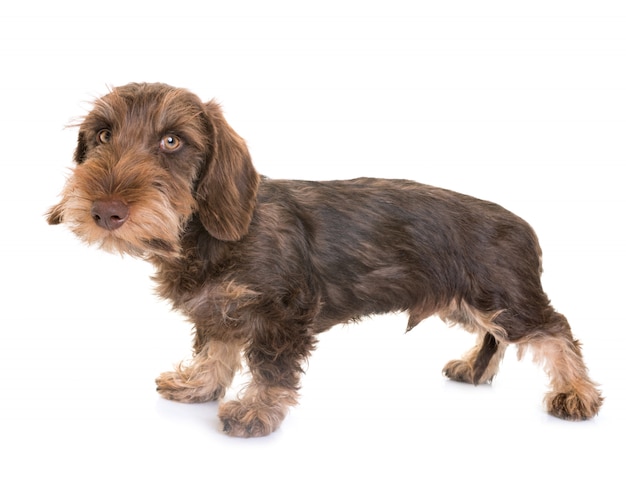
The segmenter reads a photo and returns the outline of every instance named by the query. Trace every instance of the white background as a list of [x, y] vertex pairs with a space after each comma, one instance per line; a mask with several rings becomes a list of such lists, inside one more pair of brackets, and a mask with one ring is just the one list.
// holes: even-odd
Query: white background
[[[315, 475], [461, 475], [465, 473], [528, 475], [623, 475], [623, 438], [626, 398], [624, 364], [624, 189], [626, 150], [626, 10], [622, 1], [487, 1], [233, 2], [207, 0], [203, 2], [21, 2], [0, 11], [1, 230], [0, 389], [0, 475], [103, 475]], [[190, 89], [204, 99], [218, 98], [231, 125], [247, 140], [259, 172], [277, 178], [327, 179], [360, 176], [402, 177], [446, 187], [501, 203], [533, 224], [540, 237], [545, 257], [544, 285], [557, 309], [566, 314], [583, 348], [592, 377], [600, 383], [607, 399], [599, 417], [586, 423], [567, 423], [547, 416], [541, 403], [548, 379], [528, 358], [518, 362], [511, 348], [493, 385], [476, 387], [447, 382], [439, 373], [444, 363], [470, 348], [473, 338], [432, 318], [405, 335], [405, 315], [383, 316], [323, 334], [303, 380], [301, 403], [273, 436], [254, 440], [231, 439], [218, 432], [217, 404], [187, 405], [164, 401], [156, 394], [153, 378], [190, 354], [190, 326], [152, 294], [149, 265], [82, 246], [64, 227], [47, 227], [42, 216], [55, 201], [70, 167], [76, 131], [65, 127], [87, 112], [91, 99], [130, 81], [160, 81]]]

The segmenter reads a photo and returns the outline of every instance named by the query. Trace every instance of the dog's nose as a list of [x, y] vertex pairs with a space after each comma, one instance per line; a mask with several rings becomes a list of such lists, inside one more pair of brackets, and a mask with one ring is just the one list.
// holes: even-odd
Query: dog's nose
[[91, 209], [91, 214], [97, 225], [111, 231], [116, 229], [123, 225], [129, 215], [129, 209], [127, 205], [118, 200], [95, 200]]

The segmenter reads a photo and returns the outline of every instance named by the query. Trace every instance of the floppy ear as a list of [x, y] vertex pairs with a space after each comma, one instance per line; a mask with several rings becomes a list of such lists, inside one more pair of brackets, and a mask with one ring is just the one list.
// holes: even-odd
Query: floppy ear
[[57, 225], [62, 223], [63, 204], [61, 203], [52, 207], [46, 212], [45, 216], [47, 221], [49, 225]]
[[247, 232], [255, 207], [259, 177], [254, 168], [245, 142], [227, 123], [218, 104], [212, 101], [203, 105], [210, 127], [209, 136], [210, 150], [207, 162], [196, 186], [196, 195], [199, 217], [204, 227], [212, 236], [225, 241], [235, 241], [241, 239]]
[[86, 142], [84, 136], [84, 132], [79, 131], [78, 136], [78, 140], [76, 149], [74, 153], [73, 159], [78, 165], [84, 162], [87, 150]]
[[[60, 203], [50, 208], [45, 214], [48, 224], [53, 225], [57, 225], [63, 222], [63, 212], [65, 204], [65, 200], [62, 200]], [[84, 162], [87, 149], [84, 133], [81, 130], [78, 135], [78, 142], [73, 157], [74, 163], [80, 164]]]

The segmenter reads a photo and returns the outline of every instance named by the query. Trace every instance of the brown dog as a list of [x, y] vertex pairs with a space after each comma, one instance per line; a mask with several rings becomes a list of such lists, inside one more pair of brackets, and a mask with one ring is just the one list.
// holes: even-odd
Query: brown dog
[[541, 285], [541, 252], [534, 231], [521, 219], [497, 205], [456, 193], [408, 181], [368, 179], [328, 182], [270, 180], [257, 175], [244, 142], [225, 121], [216, 102], [203, 103], [190, 92], [161, 84], [131, 84], [116, 88], [97, 102], [81, 124], [74, 159], [76, 166], [63, 191], [61, 202], [48, 212], [49, 224], [66, 222], [76, 234], [90, 244], [144, 258], [155, 266], [158, 293], [187, 315], [195, 327], [194, 358], [190, 364], [159, 376], [157, 390], [166, 398], [188, 403], [222, 399], [240, 365], [243, 352], [252, 378], [241, 399], [222, 403], [218, 411], [226, 433], [235, 436], [264, 436], [278, 428], [289, 407], [296, 404], [301, 365], [315, 347], [317, 333], [362, 316], [402, 310], [408, 312], [408, 330], [433, 313], [478, 335], [477, 345], [460, 360], [450, 361], [444, 368], [445, 375], [454, 380], [476, 384], [492, 381], [508, 344], [517, 344], [520, 355], [530, 347], [537, 361], [545, 361], [552, 388], [544, 399], [549, 413], [568, 420], [585, 420], [597, 414], [603, 399], [587, 373], [578, 342], [573, 339], [567, 320], [553, 309]]

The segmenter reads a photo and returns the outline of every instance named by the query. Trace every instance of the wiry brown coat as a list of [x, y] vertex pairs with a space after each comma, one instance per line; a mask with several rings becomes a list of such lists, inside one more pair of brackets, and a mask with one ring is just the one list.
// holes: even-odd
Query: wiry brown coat
[[588, 419], [597, 413], [603, 399], [590, 379], [566, 319], [553, 309], [541, 285], [541, 253], [535, 233], [526, 222], [497, 205], [443, 189], [403, 180], [362, 179], [326, 182], [271, 180], [257, 175], [244, 142], [227, 124], [216, 102], [203, 103], [189, 92], [160, 84], [129, 84], [99, 99], [80, 127], [75, 169], [63, 192], [61, 203], [50, 210], [49, 223], [67, 222], [86, 242], [144, 258], [155, 264], [157, 292], [189, 317], [196, 330], [194, 361], [158, 378], [158, 390], [167, 398], [189, 402], [221, 399], [240, 366], [240, 352], [244, 353], [252, 378], [241, 399], [221, 404], [219, 413], [227, 433], [237, 436], [260, 436], [274, 431], [297, 400], [301, 365], [315, 347], [316, 335], [338, 323], [392, 311], [408, 311], [408, 330], [433, 313], [478, 334], [478, 344], [462, 359], [449, 362], [443, 372], [452, 379], [477, 384], [491, 381], [508, 344], [517, 344], [521, 352], [531, 346], [537, 359], [546, 361], [553, 389], [545, 398], [549, 413], [567, 419]]

